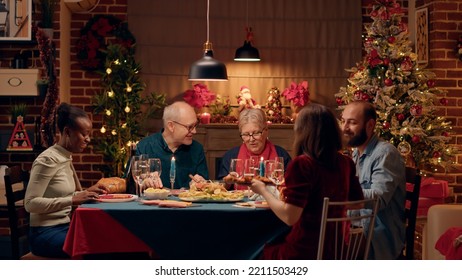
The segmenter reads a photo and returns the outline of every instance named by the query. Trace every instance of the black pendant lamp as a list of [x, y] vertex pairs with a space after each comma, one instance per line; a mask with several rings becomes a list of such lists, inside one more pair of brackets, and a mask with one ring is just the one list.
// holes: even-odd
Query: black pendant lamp
[[226, 81], [228, 80], [226, 67], [225, 64], [213, 58], [213, 53], [212, 44], [209, 40], [209, 6], [210, 8], [209, 0], [207, 0], [207, 40], [204, 44], [204, 50], [203, 48], [204, 55], [202, 58], [196, 61], [191, 65], [189, 73], [189, 81]]
[[249, 27], [248, 20], [248, 0], [247, 0], [246, 15], [246, 40], [244, 41], [244, 45], [236, 50], [235, 55], [234, 61], [252, 61], [256, 62], [261, 60], [260, 57], [258, 49], [252, 46], [251, 44], [253, 37], [252, 27]]
[[248, 30], [250, 30], [246, 33], [248, 33], [247, 38], [244, 42], [244, 45], [236, 50], [235, 55], [234, 61], [261, 61], [258, 49], [252, 46], [251, 43], [251, 29], [249, 26]]

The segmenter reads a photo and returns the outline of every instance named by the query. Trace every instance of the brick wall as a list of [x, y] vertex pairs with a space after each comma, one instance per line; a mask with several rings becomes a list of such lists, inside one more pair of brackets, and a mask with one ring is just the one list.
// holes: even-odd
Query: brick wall
[[[81, 36], [80, 31], [86, 24], [91, 17], [97, 14], [109, 14], [117, 17], [124, 21], [127, 21], [127, 0], [101, 0], [96, 8], [89, 14], [72, 14], [71, 29], [71, 64], [70, 99], [70, 103], [74, 105], [79, 105], [88, 113], [92, 113], [91, 100], [94, 93], [100, 91], [100, 76], [92, 72], [82, 70], [76, 58], [75, 47], [76, 42]], [[102, 155], [91, 152], [90, 154], [82, 154], [77, 156], [73, 156], [73, 160], [75, 168], [80, 178], [83, 187], [89, 187], [102, 177], [99, 167], [104, 164]], [[101, 126], [101, 116], [92, 116], [94, 134], [99, 132], [98, 130]]]

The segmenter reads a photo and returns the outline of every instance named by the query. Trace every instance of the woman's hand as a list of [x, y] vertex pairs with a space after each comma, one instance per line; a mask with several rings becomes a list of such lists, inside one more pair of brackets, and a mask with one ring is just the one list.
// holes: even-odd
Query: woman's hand
[[105, 194], [109, 192], [108, 188], [105, 185], [98, 183], [88, 188], [87, 191], [92, 192], [99, 194]]
[[253, 178], [252, 183], [250, 186], [251, 190], [255, 193], [257, 193], [261, 195], [263, 195], [264, 192], [267, 191], [266, 188], [265, 183], [259, 180], [254, 179]]
[[83, 203], [88, 201], [97, 199], [99, 196], [99, 194], [95, 192], [86, 190], [84, 191], [76, 192], [74, 196], [72, 198], [72, 205], [79, 205]]

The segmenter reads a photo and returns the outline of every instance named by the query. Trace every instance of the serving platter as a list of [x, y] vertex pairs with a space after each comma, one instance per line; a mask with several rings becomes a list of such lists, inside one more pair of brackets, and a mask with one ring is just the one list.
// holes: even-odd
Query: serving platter
[[230, 203], [242, 201], [244, 198], [245, 197], [233, 198], [212, 198], [194, 197], [179, 197], [180, 200], [188, 202], [207, 203]]

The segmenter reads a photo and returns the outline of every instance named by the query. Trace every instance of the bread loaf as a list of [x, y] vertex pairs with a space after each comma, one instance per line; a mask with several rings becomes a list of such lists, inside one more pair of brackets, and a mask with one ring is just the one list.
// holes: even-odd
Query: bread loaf
[[109, 178], [102, 178], [97, 182], [103, 185], [108, 189], [108, 193], [125, 193], [126, 191], [126, 180], [118, 177], [111, 177]]

